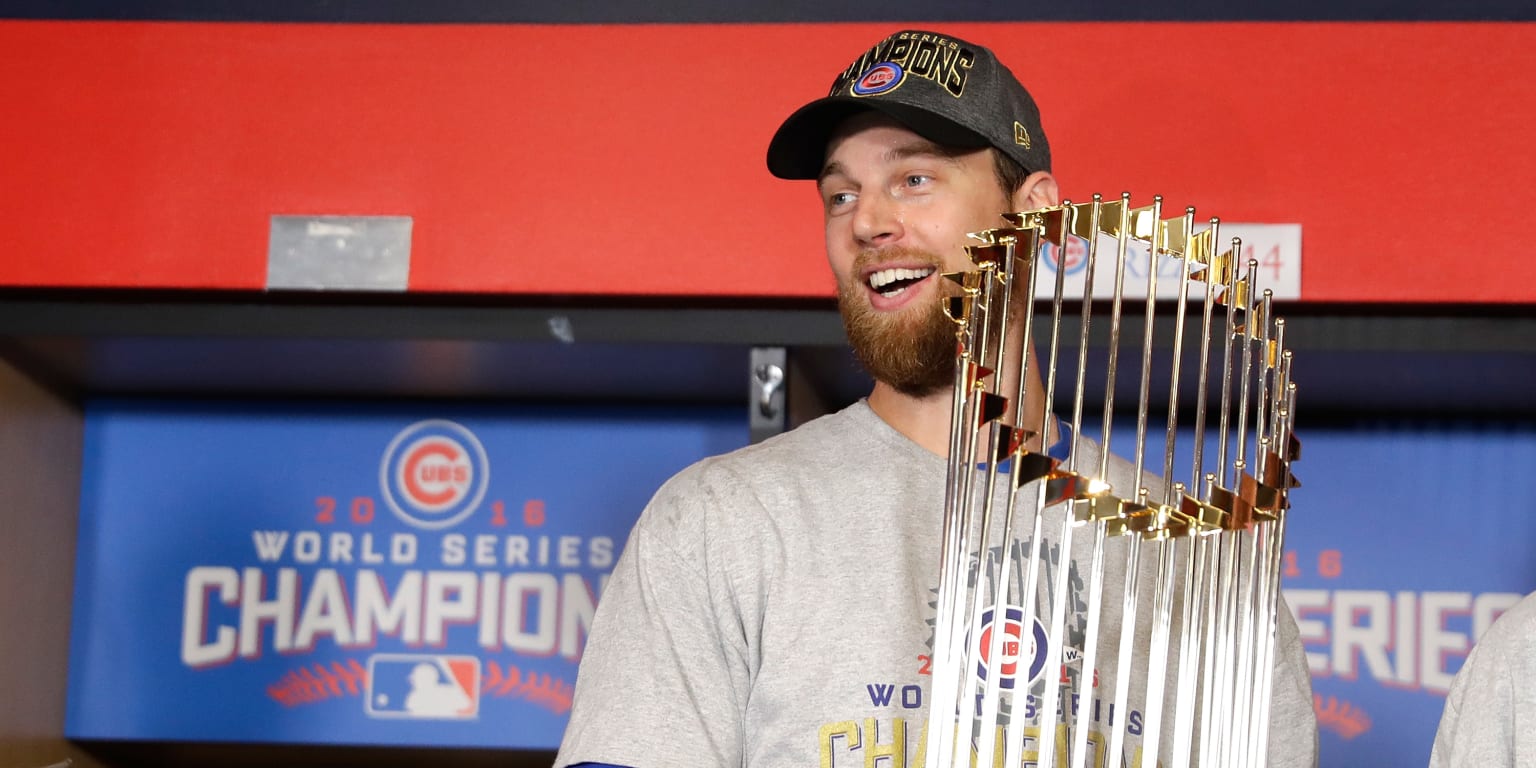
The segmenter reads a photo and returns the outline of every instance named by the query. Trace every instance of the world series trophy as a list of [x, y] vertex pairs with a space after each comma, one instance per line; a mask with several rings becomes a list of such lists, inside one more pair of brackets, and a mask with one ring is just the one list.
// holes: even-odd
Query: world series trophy
[[[1284, 320], [1273, 315], [1271, 292], [1257, 287], [1257, 262], [1240, 263], [1241, 241], [1221, 245], [1219, 219], [1197, 232], [1194, 210], [1163, 220], [1161, 198], [1136, 208], [1128, 195], [1006, 215], [1008, 226], [973, 234], [973, 270], [945, 275], [961, 287], [944, 308], [957, 327], [957, 356], [925, 751], [925, 766], [1154, 766], [1236, 766], [1265, 765], [1281, 558], [1293, 463], [1301, 454], [1292, 430], [1295, 394]], [[1116, 384], [1122, 356], [1132, 359], [1138, 345], [1140, 370], [1131, 461], [1110, 455], [1111, 440], [1124, 456], [1127, 436], [1114, 433]], [[1128, 263], [1147, 280], [1142, 337], [1121, 347]], [[1069, 408], [1053, 408], [1070, 354], [1076, 358]], [[1050, 257], [1056, 260], [1048, 317], [1035, 306]], [[1108, 350], [1095, 346], [1096, 374], [1089, 375], [1090, 330], [1107, 324]], [[1067, 255], [1080, 256], [1081, 294], [1067, 290]], [[1192, 400], [1192, 436], [1178, 431], [1181, 393]], [[1154, 365], [1154, 327], [1172, 343], [1172, 357]], [[1081, 300], [1077, 332], [1064, 331], [1064, 304]], [[1151, 388], [1154, 368], [1167, 369], [1167, 403]], [[1147, 436], [1153, 418], [1167, 427], [1164, 438]], [[1085, 418], [1098, 420], [1097, 442], [1085, 435]], [[1102, 402], [1087, 403], [1090, 383], [1103, 390]], [[1095, 281], [1106, 282], [1108, 261], [1114, 288], [1096, 292]], [[1186, 352], [1198, 360], [1192, 373], [1182, 371]], [[1053, 437], [1070, 453], [1046, 449]]]

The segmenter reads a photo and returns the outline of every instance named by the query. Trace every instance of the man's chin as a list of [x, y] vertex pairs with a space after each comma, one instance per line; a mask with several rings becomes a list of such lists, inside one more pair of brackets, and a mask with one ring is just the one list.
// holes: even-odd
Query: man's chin
[[856, 356], [870, 375], [905, 395], [920, 398], [936, 394], [953, 384], [955, 344], [953, 326], [947, 319], [935, 314], [938, 309], [929, 305], [906, 307], [894, 312], [876, 312], [863, 308], [844, 314], [845, 329]]
[[927, 306], [906, 305], [900, 308], [886, 311], [870, 310], [868, 314], [870, 325], [881, 333], [902, 339], [911, 339], [914, 335], [922, 333], [928, 330], [929, 321], [928, 314], [935, 310], [931, 305]]

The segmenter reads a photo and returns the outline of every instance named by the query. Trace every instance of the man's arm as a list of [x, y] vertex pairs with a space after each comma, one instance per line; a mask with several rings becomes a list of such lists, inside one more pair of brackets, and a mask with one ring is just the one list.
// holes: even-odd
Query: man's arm
[[705, 532], [698, 510], [703, 494], [681, 495], [674, 489], [660, 491], [637, 524], [600, 600], [578, 674], [574, 706], [555, 767], [585, 763], [646, 768], [663, 766], [719, 768], [740, 766], [742, 721], [747, 683], [744, 638], [727, 615], [729, 602], [721, 578], [706, 571]]

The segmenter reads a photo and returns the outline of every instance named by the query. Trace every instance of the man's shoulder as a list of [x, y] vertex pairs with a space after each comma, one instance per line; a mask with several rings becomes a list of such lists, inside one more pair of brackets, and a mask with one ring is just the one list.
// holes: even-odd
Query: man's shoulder
[[829, 461], [848, 456], [850, 452], [866, 452], [874, 443], [878, 419], [862, 400], [840, 410], [822, 416], [761, 442], [700, 460], [677, 474], [667, 485], [711, 485], [723, 482], [735, 484], [765, 480], [777, 483], [786, 472], [798, 474], [827, 468], [841, 462]]
[[767, 440], [695, 462], [670, 478], [655, 494], [642, 521], [651, 525], [684, 526], [707, 524], [711, 518], [724, 514], [739, 522], [742, 516], [777, 506], [776, 499], [806, 487], [822, 487], [872, 450], [878, 449], [877, 418], [862, 401], [841, 410], [823, 416]]

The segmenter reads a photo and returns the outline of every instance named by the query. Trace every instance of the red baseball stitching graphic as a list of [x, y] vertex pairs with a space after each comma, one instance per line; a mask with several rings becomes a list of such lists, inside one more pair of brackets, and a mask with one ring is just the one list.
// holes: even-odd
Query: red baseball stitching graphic
[[505, 672], [493, 661], [485, 661], [486, 672], [482, 689], [485, 694], [502, 697], [527, 698], [530, 702], [543, 707], [556, 714], [563, 714], [570, 711], [574, 687], [565, 680], [547, 673], [541, 675], [536, 672], [526, 675], [515, 665], [508, 663]]
[[357, 696], [367, 687], [367, 670], [353, 658], [344, 662], [332, 662], [328, 668], [323, 664], [317, 663], [310, 666], [291, 669], [275, 683], [267, 687], [267, 695], [287, 707], [313, 703], [339, 696]]

